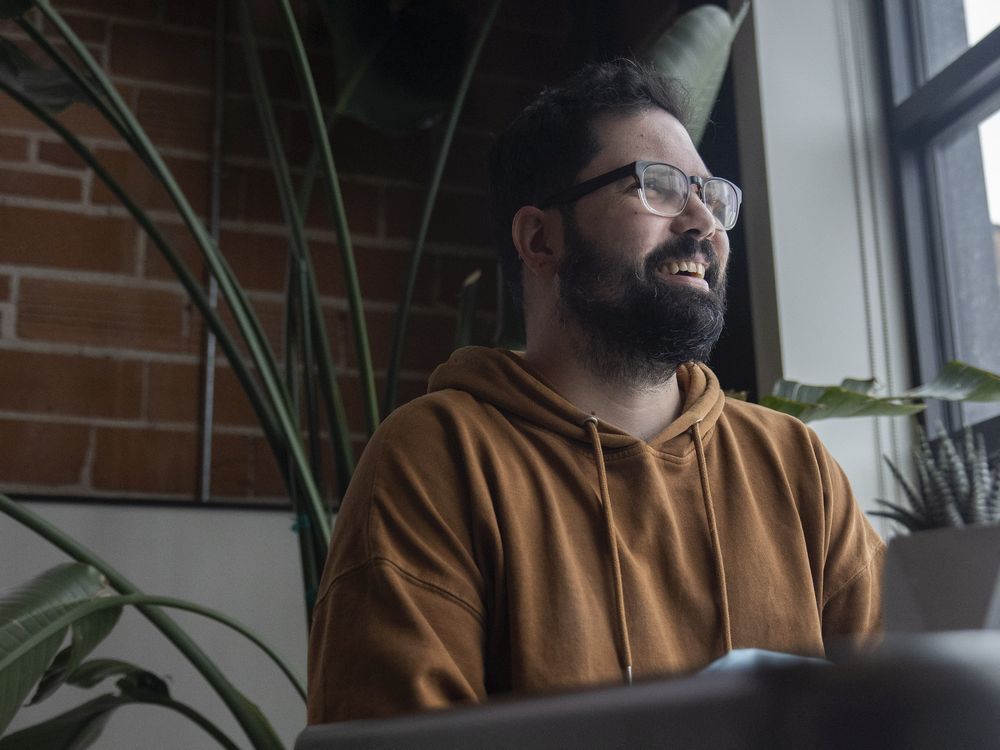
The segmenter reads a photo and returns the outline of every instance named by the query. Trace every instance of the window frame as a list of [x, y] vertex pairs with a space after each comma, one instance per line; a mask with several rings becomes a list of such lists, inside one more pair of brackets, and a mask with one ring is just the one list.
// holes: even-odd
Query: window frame
[[[912, 376], [915, 383], [926, 383], [936, 376], [947, 361], [956, 357], [954, 324], [944, 279], [944, 242], [933, 144], [959, 131], [974, 126], [1000, 108], [1000, 27], [996, 28], [934, 75], [928, 77], [917, 0], [880, 0], [877, 19], [882, 40], [883, 86], [893, 175], [895, 211], [907, 292], [905, 296]], [[942, 423], [950, 434], [964, 427], [959, 403], [929, 402], [924, 424], [933, 434], [936, 423]], [[1000, 449], [1000, 416], [976, 424], [992, 450]]]

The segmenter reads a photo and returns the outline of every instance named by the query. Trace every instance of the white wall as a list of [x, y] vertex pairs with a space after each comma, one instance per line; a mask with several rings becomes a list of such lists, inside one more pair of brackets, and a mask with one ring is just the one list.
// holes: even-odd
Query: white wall
[[[734, 52], [743, 180], [746, 184], [746, 220], [758, 379], [764, 390], [779, 376], [815, 384], [839, 383], [844, 377], [874, 377], [892, 394], [909, 388], [898, 254], [893, 234], [892, 196], [880, 96], [871, 4], [868, 0], [755, 0]], [[815, 422], [813, 426], [848, 473], [860, 503], [870, 510], [876, 497], [893, 499], [897, 490], [879, 457], [886, 453], [896, 462], [906, 458], [909, 431], [905, 420], [858, 418]]]
[[[86, 504], [31, 503], [27, 506], [79, 540], [131, 579], [147, 593], [185, 598], [221, 611], [243, 622], [277, 650], [305, 681], [306, 627], [296, 542], [290, 512], [169, 508]], [[175, 617], [239, 689], [261, 708], [289, 748], [305, 724], [305, 706], [283, 675], [253, 646], [228, 629], [190, 614], [178, 612]], [[241, 747], [250, 747], [247, 739], [213, 691], [157, 629], [134, 611], [127, 613], [95, 655], [129, 660], [169, 679], [172, 695], [206, 714]], [[169, 710], [153, 707], [128, 707], [120, 709], [95, 747], [119, 750], [124, 748], [191, 749], [217, 747], [211, 738], [190, 722]], [[6, 588], [67, 559], [60, 551], [4, 515], [0, 517], [0, 588]], [[22, 711], [13, 728], [33, 723], [41, 716], [79, 704], [88, 693], [65, 686], [45, 703]]]

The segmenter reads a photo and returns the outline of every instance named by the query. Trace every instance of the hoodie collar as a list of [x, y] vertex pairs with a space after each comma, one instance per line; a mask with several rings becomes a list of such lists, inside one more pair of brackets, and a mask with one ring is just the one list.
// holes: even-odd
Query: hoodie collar
[[[589, 415], [561, 396], [517, 354], [506, 350], [481, 347], [465, 347], [454, 352], [446, 363], [438, 367], [430, 377], [429, 392], [450, 389], [461, 390], [506, 412], [577, 442], [587, 444], [591, 440], [583, 426]], [[722, 412], [725, 399], [716, 377], [706, 365], [690, 362], [678, 368], [677, 376], [684, 403], [681, 415], [648, 443], [653, 449], [680, 456], [692, 453], [695, 447], [689, 430], [698, 423], [703, 440], [708, 443], [714, 433], [714, 426]], [[610, 450], [630, 447], [642, 443], [640, 439], [600, 420], [597, 425], [601, 446]]]

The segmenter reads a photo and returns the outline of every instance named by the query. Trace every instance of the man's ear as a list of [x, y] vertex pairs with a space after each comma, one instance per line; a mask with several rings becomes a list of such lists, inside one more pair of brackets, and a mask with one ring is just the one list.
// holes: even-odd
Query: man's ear
[[562, 222], [557, 212], [548, 212], [533, 206], [527, 205], [520, 208], [515, 214], [512, 221], [512, 237], [514, 245], [527, 270], [536, 275], [554, 274], [557, 270], [562, 257]]

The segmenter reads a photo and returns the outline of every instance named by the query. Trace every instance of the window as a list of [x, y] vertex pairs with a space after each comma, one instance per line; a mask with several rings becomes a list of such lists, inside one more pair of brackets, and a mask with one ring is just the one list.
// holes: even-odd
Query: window
[[[957, 359], [1000, 373], [1000, 4], [995, 0], [883, 0], [881, 21], [885, 40], [890, 132], [894, 154], [896, 197], [908, 276], [911, 342], [917, 379], [923, 383], [934, 377], [948, 359]], [[928, 426], [933, 435], [941, 424], [951, 432], [965, 425], [977, 425], [995, 449], [1000, 447], [1000, 404], [931, 405]]]

